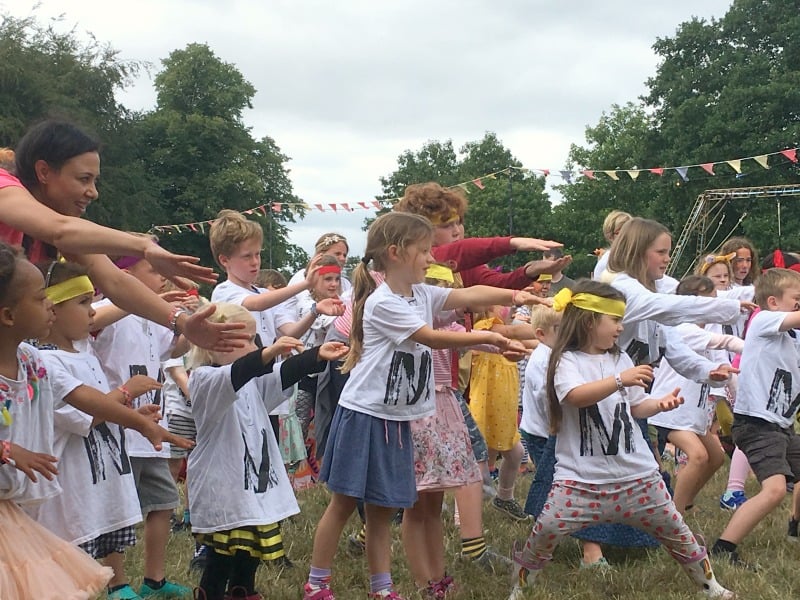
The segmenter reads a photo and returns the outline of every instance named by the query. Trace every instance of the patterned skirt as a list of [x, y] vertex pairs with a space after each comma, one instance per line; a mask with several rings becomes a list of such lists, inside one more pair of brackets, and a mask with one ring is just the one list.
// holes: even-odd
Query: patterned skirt
[[270, 561], [285, 556], [279, 524], [268, 525], [248, 526], [210, 533], [201, 533], [195, 534], [195, 538], [198, 543], [212, 548], [216, 553], [231, 556], [240, 550], [247, 552], [250, 556], [263, 560]]

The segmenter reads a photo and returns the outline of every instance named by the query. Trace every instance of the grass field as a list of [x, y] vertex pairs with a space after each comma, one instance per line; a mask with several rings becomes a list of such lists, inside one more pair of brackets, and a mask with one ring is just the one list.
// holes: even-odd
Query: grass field
[[[581, 554], [577, 542], [568, 537], [557, 550], [554, 561], [539, 578], [529, 597], [544, 600], [588, 599], [593, 598], [628, 600], [647, 598], [662, 600], [698, 598], [699, 594], [677, 564], [661, 549], [643, 550], [606, 548], [606, 556], [615, 569], [606, 575], [578, 570]], [[788, 494], [784, 504], [764, 521], [740, 548], [743, 559], [760, 564], [758, 573], [739, 570], [724, 564], [713, 565], [720, 583], [736, 592], [740, 599], [787, 599], [800, 597], [797, 574], [800, 563], [800, 546], [787, 541], [786, 530], [790, 499]], [[259, 570], [257, 583], [266, 600], [298, 600], [307, 575], [315, 525], [327, 503], [327, 493], [320, 485], [313, 489], [297, 493], [302, 512], [284, 524], [284, 539], [288, 555], [295, 565], [293, 569], [279, 569], [264, 565]], [[452, 595], [453, 600], [506, 600], [510, 588], [509, 577], [489, 574], [458, 560], [459, 538], [452, 517], [452, 499], [448, 499], [449, 511], [444, 515], [450, 568], [460, 589]], [[718, 500], [727, 476], [727, 465], [701, 493], [695, 508], [687, 518], [688, 525], [712, 544], [725, 525], [730, 514], [718, 508]], [[348, 554], [346, 535], [342, 539], [333, 572], [333, 589], [340, 600], [366, 599], [368, 576], [365, 558]], [[522, 540], [528, 535], [530, 525], [515, 523], [487, 505], [484, 514], [487, 541], [501, 552], [508, 552], [514, 540]], [[187, 572], [194, 544], [189, 533], [172, 534], [168, 551], [167, 577], [187, 585], [196, 586], [200, 575]], [[399, 589], [409, 600], [420, 598], [407, 569], [398, 529], [393, 548], [393, 577]], [[140, 544], [127, 554], [128, 571], [136, 588], [141, 581], [141, 548]], [[531, 475], [521, 477], [517, 485], [518, 496], [522, 501], [530, 484]], [[355, 514], [345, 534], [354, 532], [358, 526]], [[755, 493], [758, 485], [752, 479], [748, 484], [748, 493]]]

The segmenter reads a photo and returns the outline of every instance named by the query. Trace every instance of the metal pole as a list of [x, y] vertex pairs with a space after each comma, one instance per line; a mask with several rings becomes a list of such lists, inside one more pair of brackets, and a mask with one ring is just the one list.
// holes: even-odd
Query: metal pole
[[508, 171], [508, 183], [509, 205], [509, 236], [513, 236], [513, 189], [512, 170], [509, 166]]

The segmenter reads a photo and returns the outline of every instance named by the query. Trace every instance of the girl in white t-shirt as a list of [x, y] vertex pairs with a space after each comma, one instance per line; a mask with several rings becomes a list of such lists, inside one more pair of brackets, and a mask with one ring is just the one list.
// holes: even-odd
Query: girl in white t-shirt
[[181, 443], [180, 439], [160, 428], [149, 418], [114, 402], [108, 402], [106, 395], [85, 385], [65, 372], [51, 377], [38, 350], [22, 341], [47, 336], [53, 321], [52, 304], [45, 292], [44, 279], [38, 269], [5, 244], [0, 244], [0, 310], [5, 316], [0, 322], [0, 523], [0, 562], [4, 565], [0, 579], [0, 598], [92, 597], [100, 592], [113, 575], [111, 568], [100, 566], [81, 550], [47, 530], [25, 514], [20, 507], [28, 509], [62, 492], [55, 478], [58, 460], [53, 454], [54, 395], [63, 398], [69, 403], [99, 419], [112, 420], [127, 427], [137, 428], [157, 447], [162, 441]]
[[194, 347], [188, 362], [191, 369], [189, 389], [197, 431], [197, 443], [188, 459], [188, 483], [193, 532], [198, 542], [210, 548], [200, 583], [204, 599], [211, 600], [239, 597], [255, 600], [262, 598], [254, 590], [256, 570], [261, 560], [271, 560], [283, 552], [278, 522], [299, 512], [269, 419], [269, 411], [283, 398], [274, 391], [290, 387], [306, 374], [323, 368], [326, 360], [335, 360], [346, 354], [347, 346], [332, 342], [279, 362], [274, 359], [293, 350], [302, 350], [302, 344], [295, 338], [281, 337], [272, 345], [259, 349], [255, 342], [257, 331], [256, 322], [246, 308], [230, 303], [219, 303], [210, 321], [245, 323], [245, 332], [251, 336], [244, 346], [227, 353], [215, 353]]
[[[433, 314], [472, 304], [509, 304], [529, 300], [530, 294], [481, 286], [454, 290], [423, 285], [426, 271], [433, 261], [430, 251], [433, 231], [429, 221], [418, 215], [391, 212], [380, 217], [370, 225], [364, 257], [353, 273], [353, 315], [350, 339], [351, 350], [342, 370], [350, 373], [332, 421], [321, 476], [333, 494], [316, 530], [309, 579], [304, 588], [304, 600], [330, 600], [335, 597], [330, 588], [331, 568], [342, 531], [360, 498], [364, 500], [367, 525], [366, 550], [370, 573], [370, 598], [401, 599], [391, 581], [391, 519], [398, 508], [412, 508], [417, 500], [410, 421], [429, 416], [435, 413], [431, 349], [487, 343], [504, 348], [517, 346], [495, 332], [454, 332], [433, 330]], [[385, 282], [377, 287], [366, 266], [373, 261], [375, 270], [385, 272]], [[444, 578], [443, 566], [437, 578]]]
[[[674, 488], [674, 500], [677, 510], [683, 514], [691, 507], [697, 494], [723, 464], [725, 456], [718, 439], [710, 430], [715, 407], [718, 400], [711, 392], [710, 386], [684, 378], [673, 369], [669, 361], [664, 359], [656, 371], [652, 394], [658, 396], [678, 387], [687, 401], [676, 410], [651, 416], [648, 423], [658, 429], [659, 451], [663, 451], [667, 440], [687, 456], [686, 464], [681, 467]], [[715, 353], [740, 353], [744, 345], [744, 341], [736, 336], [713, 332], [699, 324], [686, 323], [675, 327], [687, 345], [701, 356], [709, 358]], [[694, 295], [713, 297], [717, 294], [712, 280], [704, 276], [693, 275], [683, 279], [677, 289], [677, 295]]]
[[678, 388], [659, 399], [646, 396], [643, 390], [652, 380], [653, 369], [647, 365], [635, 367], [630, 358], [617, 347], [625, 311], [625, 297], [609, 285], [582, 279], [570, 290], [562, 290], [554, 299], [554, 309], [565, 312], [548, 366], [547, 383], [551, 433], [557, 434], [554, 482], [548, 499], [524, 548], [514, 553], [516, 581], [509, 600], [521, 600], [537, 575], [552, 558], [553, 552], [563, 537], [594, 524], [622, 523], [645, 530], [661, 542], [707, 596], [733, 599], [734, 594], [720, 586], [713, 575], [705, 549], [699, 544], [677, 511], [658, 471], [658, 466], [633, 418], [646, 418], [663, 411], [673, 410], [683, 402]]

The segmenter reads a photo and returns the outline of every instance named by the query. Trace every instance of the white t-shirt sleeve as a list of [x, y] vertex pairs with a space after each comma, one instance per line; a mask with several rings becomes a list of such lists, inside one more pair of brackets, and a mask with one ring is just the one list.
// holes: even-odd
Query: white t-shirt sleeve
[[416, 312], [408, 310], [408, 305], [405, 299], [393, 296], [387, 296], [382, 302], [373, 304], [369, 318], [376, 329], [382, 332], [388, 340], [394, 344], [399, 344], [410, 338], [413, 334], [427, 324]]
[[93, 417], [66, 403], [64, 399], [79, 386], [84, 385], [81, 381], [75, 378], [63, 365], [60, 361], [50, 356], [48, 352], [41, 352], [42, 359], [49, 374], [53, 395], [55, 408], [54, 415], [54, 426], [66, 432], [85, 437], [90, 433]]

